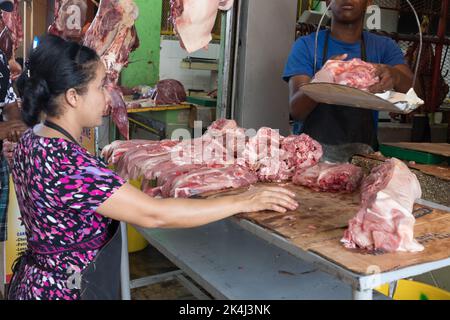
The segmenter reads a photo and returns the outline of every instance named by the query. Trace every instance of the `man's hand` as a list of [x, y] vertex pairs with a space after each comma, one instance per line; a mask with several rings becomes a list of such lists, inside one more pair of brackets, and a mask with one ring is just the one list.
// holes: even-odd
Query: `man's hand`
[[381, 64], [373, 64], [376, 68], [376, 73], [375, 75], [379, 77], [380, 81], [368, 88], [369, 92], [374, 93], [382, 93], [390, 90], [394, 90], [398, 81], [398, 74], [393, 67], [387, 65]]
[[11, 80], [14, 81], [18, 79], [22, 72], [22, 67], [17, 63], [15, 59], [11, 59], [9, 62], [10, 74]]
[[12, 142], [16, 142], [19, 140], [22, 135], [28, 128], [24, 122], [20, 120], [13, 120], [9, 121], [0, 123], [0, 136], [1, 140], [5, 139], [6, 138]]

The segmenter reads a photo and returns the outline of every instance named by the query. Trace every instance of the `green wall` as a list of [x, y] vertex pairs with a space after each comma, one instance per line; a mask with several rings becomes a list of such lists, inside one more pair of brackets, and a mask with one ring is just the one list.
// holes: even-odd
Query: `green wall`
[[140, 47], [130, 55], [130, 63], [127, 68], [122, 71], [121, 78], [121, 85], [131, 87], [139, 85], [153, 85], [157, 83], [159, 79], [160, 51], [160, 37], [161, 27], [162, 5], [162, 0], [134, 0], [139, 8], [139, 17], [136, 23], [137, 30], [140, 41]]

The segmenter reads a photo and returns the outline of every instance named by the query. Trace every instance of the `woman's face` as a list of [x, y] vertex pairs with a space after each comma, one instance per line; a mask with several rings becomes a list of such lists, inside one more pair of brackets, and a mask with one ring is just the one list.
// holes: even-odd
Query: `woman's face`
[[96, 75], [94, 79], [90, 81], [87, 88], [87, 92], [82, 96], [82, 113], [83, 117], [82, 121], [84, 127], [89, 128], [96, 127], [102, 125], [102, 117], [104, 113], [107, 106], [107, 100], [109, 96], [107, 93], [105, 85], [106, 79], [106, 71], [103, 63], [99, 61], [96, 71]]

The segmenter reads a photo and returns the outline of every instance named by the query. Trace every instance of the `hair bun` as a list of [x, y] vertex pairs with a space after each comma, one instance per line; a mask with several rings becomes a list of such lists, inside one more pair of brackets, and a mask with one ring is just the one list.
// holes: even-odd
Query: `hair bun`
[[22, 113], [24, 122], [28, 125], [32, 126], [39, 122], [41, 112], [46, 110], [47, 106], [51, 97], [51, 94], [46, 80], [41, 78], [34, 78], [32, 77], [27, 79], [23, 91], [23, 106]]

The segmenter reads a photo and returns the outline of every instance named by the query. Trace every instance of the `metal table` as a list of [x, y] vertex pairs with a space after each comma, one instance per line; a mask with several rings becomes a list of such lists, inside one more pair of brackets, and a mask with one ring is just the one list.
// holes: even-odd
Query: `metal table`
[[[198, 288], [192, 285], [184, 275], [187, 275], [215, 298], [222, 299], [353, 299], [361, 300], [380, 299], [386, 298], [372, 289], [386, 283], [396, 284], [396, 281], [445, 267], [450, 265], [450, 257], [446, 259], [404, 268], [389, 272], [379, 273], [374, 265], [373, 275], [362, 275], [354, 273], [312, 252], [303, 250], [282, 237], [249, 221], [232, 218], [200, 228], [175, 230], [165, 230], [136, 228], [150, 243], [176, 265], [182, 271], [130, 281], [129, 275], [127, 250], [123, 250], [122, 277], [122, 299], [130, 299], [130, 289], [168, 279], [176, 278], [200, 299], [208, 298]], [[421, 204], [450, 212], [449, 208], [421, 200]], [[126, 225], [122, 224], [123, 234], [126, 234]], [[127, 248], [126, 237], [123, 237], [124, 241], [123, 248]]]

